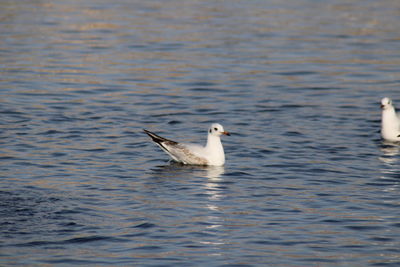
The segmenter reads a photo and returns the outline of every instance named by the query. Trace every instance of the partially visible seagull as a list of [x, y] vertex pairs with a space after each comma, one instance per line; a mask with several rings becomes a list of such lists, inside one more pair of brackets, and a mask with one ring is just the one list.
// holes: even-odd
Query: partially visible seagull
[[221, 135], [230, 135], [229, 132], [225, 131], [222, 125], [217, 123], [213, 123], [208, 130], [208, 134], [207, 143], [205, 147], [200, 145], [194, 144], [185, 144], [176, 142], [159, 136], [149, 131], [144, 129], [145, 133], [149, 135], [155, 143], [161, 147], [172, 159], [176, 161], [184, 164], [199, 165], [207, 165], [220, 166], [224, 165], [225, 161], [225, 156], [223, 147], [220, 139]]
[[381, 123], [381, 134], [382, 138], [388, 141], [395, 142], [400, 141], [400, 120], [397, 114], [390, 98], [385, 97], [381, 101], [382, 116]]

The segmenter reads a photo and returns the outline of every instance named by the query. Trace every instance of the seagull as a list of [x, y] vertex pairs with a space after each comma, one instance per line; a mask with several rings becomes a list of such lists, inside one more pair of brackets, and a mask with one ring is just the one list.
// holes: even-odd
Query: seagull
[[395, 142], [400, 141], [400, 119], [396, 113], [394, 106], [392, 104], [392, 100], [386, 97], [381, 100], [382, 117], [381, 122], [381, 134], [382, 138], [388, 141]]
[[184, 164], [197, 165], [203, 165], [220, 166], [224, 165], [225, 161], [225, 156], [223, 147], [220, 139], [221, 135], [230, 135], [230, 133], [224, 130], [223, 126], [217, 123], [212, 123], [208, 131], [208, 135], [207, 142], [206, 146], [203, 146], [195, 144], [185, 144], [176, 142], [159, 136], [154, 133], [147, 130], [143, 129], [145, 133], [149, 135], [156, 144], [169, 155], [172, 159], [176, 161]]

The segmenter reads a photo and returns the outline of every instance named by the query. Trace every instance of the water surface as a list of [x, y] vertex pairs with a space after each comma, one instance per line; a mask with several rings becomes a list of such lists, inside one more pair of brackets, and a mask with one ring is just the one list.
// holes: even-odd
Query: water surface
[[[3, 1], [0, 13], [0, 134], [1, 138], [0, 227], [0, 265], [5, 266], [26, 265], [173, 266], [398, 266], [400, 262], [399, 186], [400, 182], [399, 145], [382, 143], [379, 134], [379, 100], [386, 95], [400, 105], [399, 87], [400, 75], [399, 1], [222, 1], [64, 1]], [[227, 161], [225, 167], [193, 167], [170, 163], [167, 156], [140, 130], [145, 128], [177, 141], [205, 143], [208, 125], [213, 122], [220, 122], [233, 135], [223, 139]]]

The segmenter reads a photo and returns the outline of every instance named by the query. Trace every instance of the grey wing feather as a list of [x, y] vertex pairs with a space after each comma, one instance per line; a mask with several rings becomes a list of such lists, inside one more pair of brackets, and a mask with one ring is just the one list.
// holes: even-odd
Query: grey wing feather
[[168, 146], [169, 154], [173, 157], [177, 158], [177, 160], [186, 164], [207, 165], [208, 163], [207, 159], [206, 159], [195, 154], [191, 151], [184, 145], [179, 144], [175, 144], [175, 145]]
[[149, 135], [155, 143], [159, 146], [176, 161], [181, 162], [185, 164], [190, 164], [207, 165], [207, 160], [192, 153], [186, 146], [160, 136], [150, 131], [143, 129], [145, 133]]

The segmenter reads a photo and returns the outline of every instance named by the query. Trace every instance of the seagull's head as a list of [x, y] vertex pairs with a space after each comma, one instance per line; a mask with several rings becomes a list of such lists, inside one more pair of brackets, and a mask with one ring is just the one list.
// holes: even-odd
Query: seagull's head
[[392, 104], [392, 100], [390, 98], [386, 97], [384, 98], [382, 98], [381, 103], [381, 109], [386, 110], [390, 108], [393, 108]]
[[226, 135], [230, 136], [230, 133], [224, 130], [223, 126], [217, 123], [213, 123], [210, 127], [208, 131], [209, 133], [209, 135], [217, 136]]

